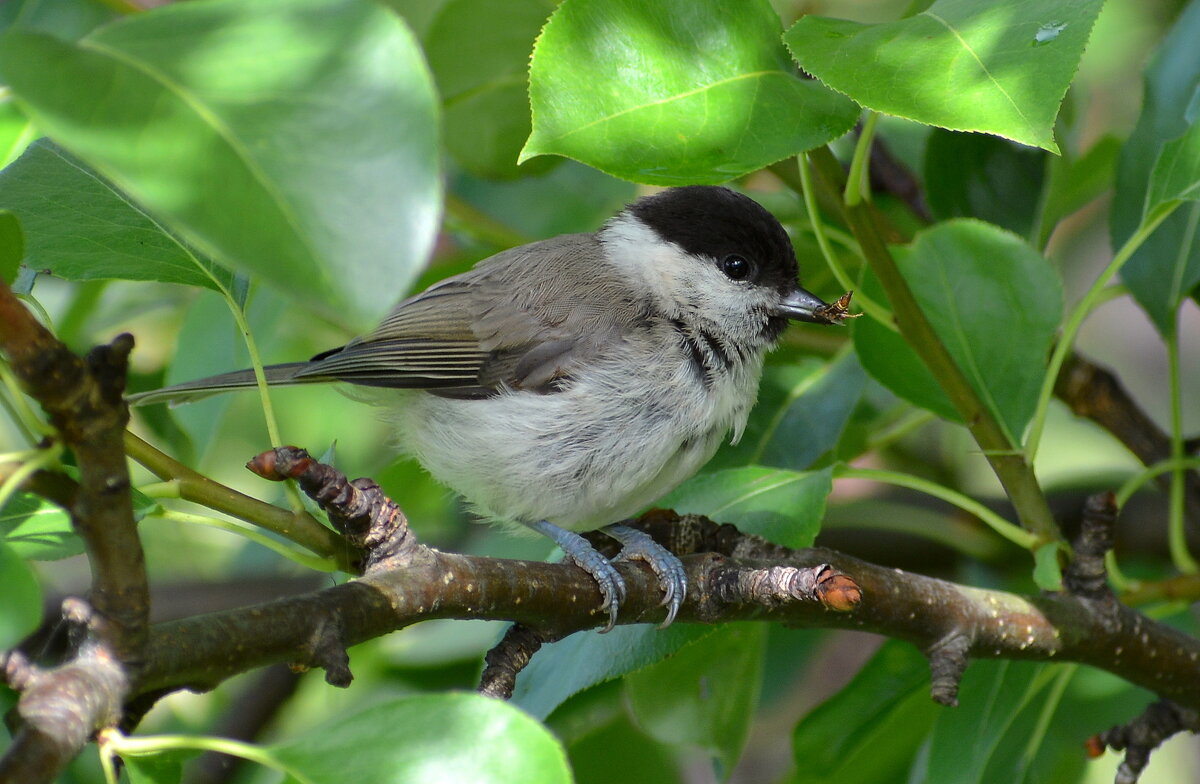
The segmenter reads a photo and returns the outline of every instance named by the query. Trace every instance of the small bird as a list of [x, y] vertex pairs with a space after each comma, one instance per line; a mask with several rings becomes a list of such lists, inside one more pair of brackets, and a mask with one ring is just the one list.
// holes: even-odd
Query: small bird
[[[610, 629], [615, 624], [626, 586], [615, 567], [576, 532], [600, 529], [624, 545], [617, 560], [644, 559], [658, 576], [667, 613], [664, 627], [672, 622], [686, 594], [686, 576], [680, 560], [642, 531], [620, 524], [699, 471], [730, 432], [737, 442], [756, 398], [764, 357], [791, 319], [833, 325], [847, 316], [848, 294], [830, 306], [798, 285], [794, 248], [778, 220], [752, 199], [723, 187], [691, 186], [667, 189], [632, 202], [594, 233], [565, 235], [509, 249], [398, 304], [374, 331], [306, 361], [266, 367], [271, 385], [339, 381], [379, 389], [368, 397], [380, 405], [400, 444], [436, 478], [464, 497], [478, 514], [494, 522], [524, 525], [549, 537], [598, 583]], [[253, 371], [243, 370], [130, 396], [130, 403], [178, 402], [226, 390], [256, 386]]]

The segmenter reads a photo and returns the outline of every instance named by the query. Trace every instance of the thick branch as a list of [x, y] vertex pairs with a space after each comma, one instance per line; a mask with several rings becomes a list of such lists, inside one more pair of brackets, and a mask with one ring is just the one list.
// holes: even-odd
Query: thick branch
[[[1200, 707], [1200, 642], [1117, 604], [1101, 612], [1088, 600], [1062, 594], [1031, 597], [978, 589], [869, 564], [829, 550], [788, 550], [693, 516], [672, 522], [662, 514], [641, 525], [653, 534], [656, 526], [671, 526], [697, 551], [716, 551], [684, 557], [691, 589], [678, 621], [711, 623], [738, 620], [781, 620], [793, 626], [859, 629], [907, 640], [928, 651], [945, 639], [959, 637], [970, 657], [1076, 661], [1104, 669], [1189, 707]], [[369, 575], [355, 582], [259, 606], [158, 625], [152, 629], [147, 665], [135, 689], [139, 693], [171, 688], [208, 688], [233, 675], [274, 661], [304, 661], [315, 625], [332, 614], [340, 617], [344, 644], [354, 644], [428, 618], [472, 618], [512, 620], [557, 636], [604, 623], [595, 610], [600, 600], [594, 581], [575, 566], [480, 558], [422, 550], [420, 556], [401, 568]], [[747, 594], [732, 602], [718, 587], [751, 580], [745, 576], [774, 567], [811, 567], [825, 564], [853, 578], [863, 599], [853, 612], [831, 612], [820, 602], [755, 602]], [[622, 623], [658, 621], [663, 615], [656, 577], [645, 566], [625, 564], [620, 567], [630, 593], [621, 616]]]

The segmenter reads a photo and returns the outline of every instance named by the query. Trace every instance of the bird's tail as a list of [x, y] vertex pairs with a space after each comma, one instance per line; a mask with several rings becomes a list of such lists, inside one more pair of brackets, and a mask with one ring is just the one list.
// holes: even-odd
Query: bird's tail
[[[218, 375], [126, 396], [130, 405], [143, 405], [166, 402], [173, 405], [193, 401], [224, 392], [255, 387], [257, 383], [253, 369], [248, 369]], [[299, 376], [300, 371], [311, 366], [311, 362], [296, 362], [269, 366], [263, 368], [267, 383], [273, 386], [278, 386], [329, 381], [329, 377], [316, 375]]]

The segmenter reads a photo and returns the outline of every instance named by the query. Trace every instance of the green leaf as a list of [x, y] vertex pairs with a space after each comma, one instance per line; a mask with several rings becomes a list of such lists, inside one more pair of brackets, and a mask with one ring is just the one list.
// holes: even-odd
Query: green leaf
[[270, 751], [292, 769], [303, 772], [305, 784], [392, 784], [401, 780], [407, 784], [442, 784], [446, 782], [558, 784], [572, 781], [565, 756], [557, 740], [538, 722], [508, 703], [468, 693], [447, 693], [390, 700], [348, 717], [342, 717], [302, 736], [271, 747]]
[[[942, 223], [919, 234], [908, 252], [897, 254], [897, 264], [929, 321], [983, 403], [1007, 429], [1014, 442], [1022, 434], [1035, 408], [1048, 353], [1061, 318], [1063, 293], [1060, 280], [1048, 261], [1017, 237], [989, 224], [964, 219]], [[960, 417], [918, 357], [899, 336], [869, 319], [859, 319], [852, 327], [857, 353], [869, 373], [899, 396], [957, 422]], [[878, 290], [878, 284], [868, 277], [862, 290], [870, 294]]]
[[686, 646], [671, 657], [627, 676], [625, 680], [626, 694], [637, 723], [653, 737], [666, 743], [695, 745], [714, 753], [726, 775], [737, 762], [747, 738], [761, 683], [767, 630], [764, 625], [733, 624], [723, 626], [700, 642]]
[[717, 522], [734, 524], [743, 532], [757, 535], [784, 546], [798, 548], [810, 546], [819, 530], [828, 495], [832, 487], [832, 468], [803, 472], [757, 466], [749, 466], [704, 473], [689, 480], [657, 504], [684, 514], [702, 514]]
[[1062, 587], [1062, 572], [1058, 556], [1064, 545], [1060, 542], [1049, 542], [1039, 546], [1034, 552], [1035, 566], [1033, 575], [1035, 583], [1042, 591], [1060, 591]]
[[[1194, 121], [1183, 136], [1164, 145], [1152, 171], [1146, 201], [1148, 218], [1163, 206], [1179, 200], [1200, 201], [1200, 124]], [[1193, 96], [1200, 99], [1200, 88]]]
[[0, 540], [0, 596], [4, 597], [0, 605], [0, 650], [10, 648], [38, 627], [42, 616], [42, 593], [38, 582], [29, 566], [15, 550], [4, 542]]
[[0, 205], [19, 215], [28, 232], [28, 266], [74, 281], [107, 279], [148, 280], [214, 288], [232, 285], [231, 273], [216, 266], [177, 239], [87, 165], [46, 139], [34, 142], [18, 160], [0, 172]]
[[44, 0], [9, 0], [0, 4], [0, 31], [10, 27], [45, 32], [62, 39], [77, 39], [99, 25], [118, 17], [120, 13], [103, 0], [57, 0], [49, 3]]
[[918, 14], [895, 22], [868, 24], [808, 15], [799, 20], [784, 37], [799, 65], [824, 83], [873, 110], [953, 130], [986, 132], [1057, 153], [1053, 130], [1058, 109], [1077, 68], [1094, 23], [1103, 4], [1102, 0], [1048, 0], [1044, 2], [990, 3], [973, 0], [939, 0]]
[[716, 0], [565, 0], [551, 18], [537, 41], [529, 73], [534, 130], [521, 154], [521, 161], [544, 153], [570, 157], [614, 175], [639, 182], [664, 185], [723, 182], [835, 139], [850, 129], [859, 114], [858, 106], [813, 81], [801, 78], [780, 42], [781, 21], [766, 0], [744, 0], [735, 4]]
[[592, 686], [611, 680], [656, 662], [676, 652], [685, 645], [708, 636], [713, 632], [713, 627], [693, 626], [678, 623], [662, 630], [647, 624], [620, 626], [605, 634], [594, 631], [577, 633], [557, 642], [542, 647], [518, 678], [511, 702], [538, 718], [544, 718], [569, 697]]
[[630, 784], [683, 784], [694, 779], [686, 779], [681, 773], [677, 753], [672, 749], [654, 741], [634, 727], [625, 712], [621, 711], [618, 718], [599, 728], [592, 727], [590, 732], [568, 747], [568, 753], [575, 780], [580, 784], [607, 784], [613, 780], [615, 769], [619, 768], [620, 781]]
[[[1191, 3], [1184, 9], [1146, 68], [1142, 113], [1121, 154], [1111, 215], [1112, 246], [1119, 247], [1135, 232], [1154, 205], [1152, 192], [1156, 187], [1166, 194], [1165, 169], [1155, 178], [1155, 171], [1168, 145], [1191, 136], [1197, 117], [1197, 97], [1200, 93], [1200, 58], [1196, 58], [1196, 41], [1200, 39], [1200, 4]], [[1129, 259], [1120, 272], [1124, 282], [1160, 332], [1167, 335], [1174, 330], [1176, 312], [1184, 297], [1200, 282], [1200, 204], [1187, 204], [1170, 215]]]
[[5, 544], [22, 557], [32, 560], [55, 560], [83, 553], [83, 543], [72, 528], [69, 516], [61, 507], [32, 494], [20, 492], [12, 497], [0, 512], [0, 534]]
[[1052, 680], [1048, 665], [1025, 662], [974, 660], [961, 681], [957, 708], [940, 712], [930, 737], [927, 771], [920, 781], [935, 784], [952, 781], [958, 784], [982, 784], [996, 781], [1023, 782], [1028, 760], [1025, 754], [1030, 738], [1036, 730], [1036, 716], [1029, 713], [1043, 709], [1041, 693]]
[[[536, 37], [555, 5], [547, 0], [450, 0], [441, 10], [424, 39], [426, 54], [443, 99], [444, 126], [443, 137], [448, 151], [463, 168], [476, 176], [488, 178], [511, 178], [545, 171], [556, 160], [529, 161], [518, 167], [517, 158], [531, 130], [527, 83], [528, 60]], [[471, 57], [462, 56], [467, 49]]]
[[18, 270], [25, 255], [25, 244], [20, 222], [12, 212], [6, 209], [0, 209], [0, 281], [10, 284], [15, 280]]
[[[12, 496], [0, 511], [0, 539], [22, 557], [31, 560], [56, 560], [83, 553], [83, 543], [73, 529], [69, 515], [63, 508], [31, 493], [19, 492]], [[134, 489], [132, 493], [134, 518], [139, 521], [160, 508], [157, 501]], [[78, 479], [78, 470], [69, 466], [66, 470], [68, 475]]]
[[378, 320], [415, 277], [434, 240], [440, 194], [434, 92], [419, 47], [398, 17], [369, 0], [203, 0], [157, 8], [102, 27], [73, 44], [35, 33], [9, 31], [0, 43], [0, 73], [38, 126], [215, 262], [261, 277], [341, 321], [359, 328]]
[[941, 708], [929, 698], [930, 678], [927, 660], [910, 644], [894, 641], [885, 643], [849, 684], [802, 719], [795, 727], [792, 742], [796, 769], [791, 782], [852, 781], [858, 784], [886, 784], [901, 781], [922, 740], [932, 726]]
[[1021, 146], [1000, 138], [977, 134], [965, 134], [937, 129], [930, 134], [927, 144], [924, 165], [927, 201], [935, 217], [940, 220], [957, 217], [974, 217], [1000, 226], [1023, 236], [1028, 234], [1036, 218], [1045, 170], [1046, 152]]
[[860, 398], [867, 378], [855, 355], [847, 354], [834, 362], [826, 363], [807, 358], [797, 364], [769, 365], [764, 372], [757, 401], [740, 442], [723, 446], [706, 467], [709, 472], [719, 468], [758, 465], [801, 470], [807, 469], [836, 446]]

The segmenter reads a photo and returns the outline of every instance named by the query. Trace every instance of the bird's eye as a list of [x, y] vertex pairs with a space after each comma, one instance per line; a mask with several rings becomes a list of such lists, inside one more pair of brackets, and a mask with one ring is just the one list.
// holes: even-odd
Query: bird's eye
[[724, 274], [732, 280], [738, 281], [746, 279], [751, 273], [753, 268], [751, 262], [742, 256], [734, 254], [724, 258], [721, 263], [721, 268]]

